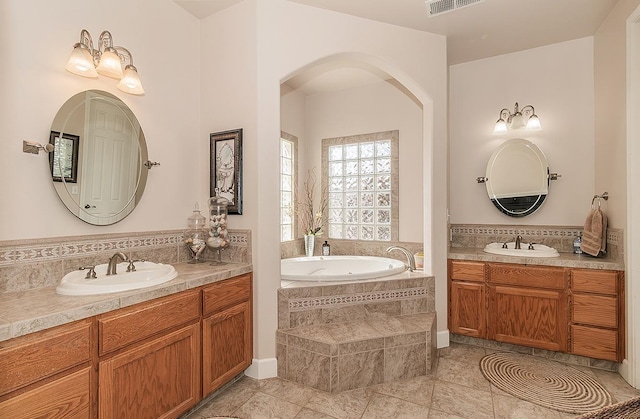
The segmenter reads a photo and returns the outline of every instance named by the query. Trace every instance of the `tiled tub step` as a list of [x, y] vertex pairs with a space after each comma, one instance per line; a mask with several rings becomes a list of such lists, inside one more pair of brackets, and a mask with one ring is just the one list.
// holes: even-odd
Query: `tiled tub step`
[[427, 374], [432, 369], [436, 356], [436, 312], [405, 315], [387, 315], [383, 314], [351, 321], [277, 330], [278, 356], [278, 375], [286, 379], [318, 389], [332, 393], [364, 387], [400, 379], [405, 379]]

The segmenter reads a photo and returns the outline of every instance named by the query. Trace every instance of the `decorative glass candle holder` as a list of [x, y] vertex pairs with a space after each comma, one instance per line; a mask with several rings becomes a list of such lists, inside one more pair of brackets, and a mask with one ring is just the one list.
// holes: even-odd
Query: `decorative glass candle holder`
[[206, 243], [208, 247], [218, 253], [218, 263], [221, 263], [221, 250], [229, 246], [229, 242], [227, 226], [228, 208], [229, 201], [220, 195], [216, 190], [216, 196], [211, 197], [209, 200], [209, 236]]
[[196, 263], [201, 262], [200, 257], [206, 246], [206, 242], [208, 235], [206, 228], [206, 218], [200, 214], [199, 206], [196, 202], [193, 213], [188, 219], [188, 225], [189, 229], [184, 234], [184, 242], [191, 255], [192, 259], [189, 263]]

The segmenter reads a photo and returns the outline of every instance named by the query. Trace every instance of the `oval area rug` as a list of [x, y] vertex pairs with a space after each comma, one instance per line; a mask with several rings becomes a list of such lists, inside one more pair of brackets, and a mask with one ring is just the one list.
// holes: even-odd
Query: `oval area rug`
[[482, 358], [480, 362], [480, 369], [487, 380], [500, 389], [523, 400], [528, 401], [552, 409], [564, 412], [577, 414], [586, 413], [610, 405], [612, 401], [611, 395], [594, 379], [587, 374], [577, 369], [561, 363], [527, 355], [512, 353], [493, 353]]

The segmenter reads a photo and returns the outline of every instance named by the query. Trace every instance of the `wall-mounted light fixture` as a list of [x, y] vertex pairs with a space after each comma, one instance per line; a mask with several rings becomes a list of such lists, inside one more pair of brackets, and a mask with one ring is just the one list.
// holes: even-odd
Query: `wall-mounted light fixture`
[[511, 129], [516, 129], [524, 127], [528, 130], [535, 130], [541, 128], [540, 120], [536, 114], [533, 106], [527, 105], [520, 109], [518, 104], [516, 101], [513, 114], [506, 107], [500, 111], [499, 118], [494, 127], [494, 133], [505, 132]]
[[[113, 46], [113, 38], [109, 31], [103, 31], [100, 35], [97, 48], [94, 48], [92, 38], [88, 31], [84, 29], [81, 31], [80, 42], [75, 44], [70, 58], [65, 68], [71, 73], [85, 77], [97, 78], [99, 74], [120, 80], [117, 86], [121, 91], [131, 94], [140, 95], [145, 94], [136, 68], [133, 64], [132, 54], [125, 48], [120, 46]], [[123, 70], [123, 65], [128, 61]]]

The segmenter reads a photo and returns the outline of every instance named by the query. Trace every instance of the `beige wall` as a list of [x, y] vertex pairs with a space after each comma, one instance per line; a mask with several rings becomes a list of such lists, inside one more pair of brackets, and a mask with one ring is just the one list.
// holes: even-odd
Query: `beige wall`
[[[565, 225], [578, 226], [583, 224], [594, 193], [594, 146], [593, 39], [590, 37], [457, 65], [450, 66], [450, 223], [491, 224]], [[493, 151], [508, 138], [525, 138], [536, 144], [546, 156], [551, 171], [563, 175], [559, 180], [551, 182], [547, 199], [538, 211], [524, 218], [513, 218], [500, 213], [488, 199], [485, 185], [476, 183], [476, 177], [485, 175], [487, 163]], [[493, 134], [492, 130], [501, 109], [507, 107], [512, 113], [515, 101], [522, 106], [532, 104], [541, 121], [542, 130], [533, 132], [522, 129], [499, 135]], [[600, 188], [611, 189], [612, 185], [600, 183]]]
[[[633, 137], [627, 130], [628, 126], [637, 127], [638, 97], [637, 84], [639, 80], [637, 71], [639, 63], [637, 51], [629, 55], [634, 58], [634, 74], [628, 74], [627, 59], [628, 49], [627, 40], [633, 35], [635, 51], [640, 45], [640, 32], [637, 28], [638, 23], [633, 24], [635, 29], [627, 31], [631, 24], [628, 20], [633, 13], [636, 20], [639, 14], [640, 0], [620, 0], [594, 36], [595, 64], [595, 148], [598, 158], [595, 162], [596, 188], [600, 188], [605, 183], [610, 190], [609, 217], [612, 226], [625, 229], [626, 293], [627, 358], [622, 365], [620, 372], [635, 388], [640, 388], [640, 316], [637, 309], [637, 302], [640, 297], [640, 290], [637, 284], [638, 271], [635, 254], [640, 246], [640, 237], [637, 232], [636, 217], [640, 210], [637, 201], [638, 191], [638, 160], [637, 137]], [[630, 82], [635, 86], [633, 102], [627, 102], [631, 90]], [[627, 104], [631, 104], [633, 108], [627, 109]]]
[[[198, 196], [197, 190], [198, 162], [196, 158], [200, 121], [198, 109], [200, 69], [198, 20], [171, 1], [139, 0], [133, 3], [125, 0], [115, 0], [107, 2], [22, 0], [0, 2], [0, 46], [4, 64], [0, 79], [1, 100], [0, 119], [4, 149], [0, 156], [0, 175], [4, 181], [0, 184], [0, 240], [175, 229], [186, 228], [186, 221]], [[50, 128], [58, 109], [70, 96], [88, 89], [105, 90], [121, 98], [137, 115], [146, 136], [150, 158], [163, 164], [150, 172], [145, 193], [137, 209], [126, 219], [114, 225], [98, 227], [86, 224], [70, 213], [60, 201], [51, 183], [47, 156], [22, 153], [21, 143], [24, 138], [43, 143], [48, 142]], [[82, 28], [89, 30], [96, 43], [101, 31], [110, 30], [117, 45], [123, 45], [131, 51], [147, 94], [140, 97], [124, 94], [116, 88], [117, 81], [106, 77], [92, 79], [75, 76], [63, 69]]]
[[640, 5], [639, 0], [620, 0], [594, 36], [595, 67], [595, 152], [598, 157], [595, 161], [596, 191], [607, 187], [611, 197], [608, 208], [609, 222], [616, 228], [626, 229], [627, 200], [626, 195], [627, 178], [626, 153], [626, 89], [626, 20], [634, 9]]
[[423, 242], [423, 172], [422, 151], [423, 147], [422, 122], [422, 109], [413, 99], [401, 91], [390, 82], [380, 82], [337, 92], [312, 95], [306, 98], [305, 113], [305, 137], [308, 142], [308, 152], [306, 158], [310, 166], [321, 170], [321, 139], [395, 130], [399, 130], [399, 177], [400, 181], [399, 194], [399, 241]]

